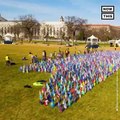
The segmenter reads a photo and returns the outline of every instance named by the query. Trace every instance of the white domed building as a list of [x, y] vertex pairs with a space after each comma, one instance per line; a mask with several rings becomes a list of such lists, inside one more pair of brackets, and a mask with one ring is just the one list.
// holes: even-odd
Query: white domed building
[[40, 32], [40, 36], [45, 37], [43, 36], [49, 35], [47, 36], [55, 38], [59, 38], [62, 36], [60, 35], [64, 33], [66, 37], [67, 35], [67, 26], [65, 24], [64, 19], [61, 15], [61, 17], [59, 21], [55, 21], [47, 22], [49, 21], [41, 23]]

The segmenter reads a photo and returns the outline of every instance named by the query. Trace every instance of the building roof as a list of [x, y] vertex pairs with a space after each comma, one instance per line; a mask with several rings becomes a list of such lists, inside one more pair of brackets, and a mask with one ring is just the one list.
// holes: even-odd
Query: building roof
[[100, 27], [105, 27], [109, 26], [113, 27], [120, 28], [120, 26], [113, 25], [109, 24], [86, 24], [89, 26], [93, 26], [97, 27], [95, 26]]
[[8, 21], [6, 19], [1, 16], [1, 13], [0, 15], [0, 22], [3, 21], [1, 22]]
[[109, 26], [111, 24], [88, 24], [86, 25], [90, 25], [101, 26]]

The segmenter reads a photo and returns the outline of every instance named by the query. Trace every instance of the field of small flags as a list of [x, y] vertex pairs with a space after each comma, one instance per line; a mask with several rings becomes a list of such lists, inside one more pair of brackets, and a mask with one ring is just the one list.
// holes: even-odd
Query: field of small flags
[[[120, 111], [116, 112], [116, 85], [117, 71], [120, 67], [120, 47], [115, 52], [114, 48], [110, 48], [109, 46], [103, 46], [99, 49], [97, 53], [83, 55], [84, 47], [86, 45], [82, 45], [75, 47], [70, 47], [70, 53], [72, 54], [76, 51], [81, 51], [81, 55], [71, 55], [70, 57], [63, 59], [54, 60], [48, 63], [44, 62], [29, 66], [30, 64], [29, 55], [28, 55], [30, 51], [39, 57], [37, 58], [41, 58], [43, 49], [47, 51], [48, 56], [50, 53], [55, 51], [58, 52], [60, 46], [62, 51], [65, 51], [66, 47], [64, 46], [52, 45], [48, 46], [44, 45], [37, 45], [27, 44], [25, 45], [0, 45], [0, 89], [1, 87], [0, 96], [1, 99], [0, 104], [0, 119], [3, 120], [38, 120], [60, 120], [79, 120], [77, 119], [86, 120], [90, 120], [94, 119], [99, 120], [103, 119], [106, 120], [114, 120], [120, 118]], [[16, 64], [17, 65], [11, 66], [5, 66], [5, 56], [9, 55]], [[47, 82], [42, 86], [34, 86], [33, 83], [40, 80], [43, 80]], [[25, 56], [28, 60], [24, 61], [21, 59]], [[118, 75], [118, 81], [120, 78], [120, 69]], [[31, 88], [26, 88], [25, 85], [31, 86]], [[117, 83], [120, 85], [120, 82]], [[117, 104], [120, 105], [120, 102]]]

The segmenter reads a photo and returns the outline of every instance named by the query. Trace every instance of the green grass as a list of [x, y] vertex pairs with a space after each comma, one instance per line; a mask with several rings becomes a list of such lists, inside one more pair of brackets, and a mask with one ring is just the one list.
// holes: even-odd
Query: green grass
[[[19, 72], [19, 66], [29, 62], [29, 60], [25, 62], [24, 62], [20, 59], [24, 56], [28, 57], [28, 53], [31, 52], [38, 55], [39, 59], [41, 57], [42, 51], [43, 50], [45, 49], [49, 53], [53, 51], [58, 51], [59, 46], [55, 45], [55, 46], [51, 45], [49, 46], [38, 44], [40, 45], [31, 45], [27, 44], [25, 45], [0, 45], [0, 120], [118, 120], [120, 117], [120, 111], [116, 112], [116, 73], [108, 78], [103, 82], [98, 85], [95, 86], [93, 90], [89, 92], [75, 103], [72, 106], [62, 113], [60, 113], [56, 107], [53, 109], [48, 106], [42, 106], [39, 104], [39, 100], [38, 91], [42, 88], [40, 87], [34, 87], [31, 89], [24, 88], [24, 85], [29, 84], [30, 86], [34, 82], [38, 80], [43, 79], [48, 80], [50, 76], [50, 74], [46, 73], [37, 73], [33, 72], [26, 74]], [[5, 66], [5, 62], [4, 58], [7, 53], [17, 64], [18, 65], [12, 66]], [[81, 50], [81, 51], [85, 50], [83, 45], [75, 47], [71, 47], [70, 50], [72, 53], [77, 50]], [[65, 46], [61, 46], [61, 50], [65, 50], [66, 48]], [[105, 50], [109, 47], [105, 46]], [[120, 85], [120, 80], [119, 82], [119, 87]], [[119, 96], [119, 101], [120, 99], [120, 94]], [[119, 107], [120, 105], [120, 100], [119, 102]], [[120, 79], [120, 75], [119, 76], [119, 81]], [[120, 70], [119, 73], [120, 74]]]

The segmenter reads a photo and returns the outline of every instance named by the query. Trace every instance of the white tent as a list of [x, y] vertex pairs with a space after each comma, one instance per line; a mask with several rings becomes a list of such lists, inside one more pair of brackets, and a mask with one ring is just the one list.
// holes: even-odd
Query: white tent
[[12, 41], [12, 38], [15, 36], [12, 34], [8, 33], [4, 35], [4, 40], [7, 41]]
[[91, 43], [91, 45], [96, 44], [98, 44], [99, 39], [93, 35], [87, 38], [87, 43]]
[[95, 39], [99, 40], [98, 39], [98, 38], [93, 35], [91, 35], [91, 36], [87, 38], [87, 40], [90, 39], [90, 40]]
[[9, 33], [8, 33], [4, 35], [4, 44], [12, 44], [13, 43], [13, 39], [14, 35]]
[[5, 37], [14, 37], [14, 35], [9, 33], [8, 33], [3, 36]]

